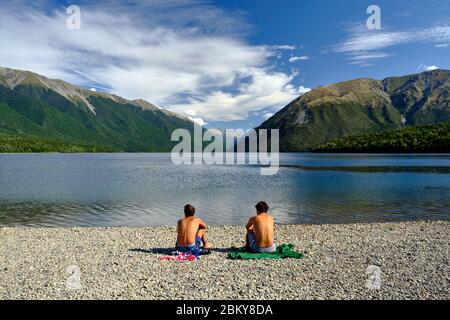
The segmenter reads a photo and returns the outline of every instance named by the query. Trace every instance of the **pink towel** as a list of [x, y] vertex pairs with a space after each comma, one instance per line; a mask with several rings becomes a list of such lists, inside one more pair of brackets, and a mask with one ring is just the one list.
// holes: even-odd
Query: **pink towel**
[[173, 261], [196, 261], [198, 258], [190, 253], [188, 253], [176, 251], [171, 255], [164, 256], [160, 258], [160, 260]]

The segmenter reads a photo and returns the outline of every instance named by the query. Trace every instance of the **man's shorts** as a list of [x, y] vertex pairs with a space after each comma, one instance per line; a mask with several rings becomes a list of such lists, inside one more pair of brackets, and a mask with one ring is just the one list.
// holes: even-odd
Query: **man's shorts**
[[195, 243], [191, 245], [187, 245], [183, 246], [176, 244], [176, 250], [180, 252], [200, 252], [200, 250], [202, 242], [202, 238], [198, 236], [196, 236], [195, 241]]
[[248, 234], [250, 250], [255, 253], [271, 253], [275, 252], [277, 248], [276, 247], [275, 243], [274, 242], [272, 246], [265, 248], [261, 248], [257, 246], [255, 234], [251, 232]]

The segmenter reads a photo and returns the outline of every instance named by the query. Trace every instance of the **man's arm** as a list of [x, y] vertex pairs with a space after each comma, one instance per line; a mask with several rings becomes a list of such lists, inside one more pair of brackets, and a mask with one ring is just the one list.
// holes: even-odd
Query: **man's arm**
[[246, 225], [246, 229], [249, 230], [253, 228], [253, 226], [255, 218], [253, 216], [252, 219], [251, 217]]
[[199, 229], [206, 229], [207, 227], [206, 223], [201, 219], [199, 218], [198, 217]]

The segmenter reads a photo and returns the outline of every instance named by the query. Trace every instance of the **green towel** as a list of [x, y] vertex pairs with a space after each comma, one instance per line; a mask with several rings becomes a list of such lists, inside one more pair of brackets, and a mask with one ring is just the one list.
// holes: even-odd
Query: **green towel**
[[232, 252], [228, 253], [228, 258], [233, 260], [240, 259], [244, 260], [253, 259], [276, 259], [291, 258], [302, 259], [305, 255], [292, 249], [295, 247], [291, 244], [284, 244], [279, 246], [278, 246], [276, 251], [272, 253], [253, 253], [249, 252], [244, 248], [237, 248]]

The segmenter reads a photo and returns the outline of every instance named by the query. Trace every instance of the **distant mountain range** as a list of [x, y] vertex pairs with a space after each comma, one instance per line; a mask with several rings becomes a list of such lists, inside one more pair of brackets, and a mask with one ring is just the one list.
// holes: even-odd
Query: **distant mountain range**
[[367, 133], [374, 133], [411, 126], [434, 124], [450, 120], [450, 70], [435, 70], [417, 74], [398, 77], [390, 77], [381, 81], [365, 78], [348, 81], [317, 88], [299, 97], [261, 125], [256, 129], [280, 129], [280, 150], [286, 152], [306, 151], [336, 139], [348, 136]]
[[[174, 143], [170, 141], [171, 134], [174, 129], [183, 128], [193, 131], [193, 122], [187, 118], [159, 108], [144, 100], [127, 100], [115, 95], [96, 92], [72, 85], [60, 80], [52, 80], [34, 73], [6, 68], [0, 68], [0, 144], [6, 152], [37, 151], [84, 151], [165, 152], [170, 151]], [[30, 147], [23, 149], [23, 143]]]
[[[128, 100], [115, 95], [87, 90], [59, 80], [53, 80], [28, 71], [23, 71], [0, 67], [0, 152], [96, 152], [101, 151], [132, 152], [169, 152], [177, 142], [170, 142], [171, 133], [178, 127], [193, 131], [193, 123], [190, 119], [162, 109], [144, 100]], [[299, 97], [261, 125], [256, 129], [280, 129], [280, 150], [285, 152], [308, 151], [338, 139], [355, 135], [376, 133], [407, 127], [434, 124], [450, 121], [450, 70], [435, 70], [407, 76], [387, 78], [381, 81], [366, 78], [348, 81], [317, 88]]]

